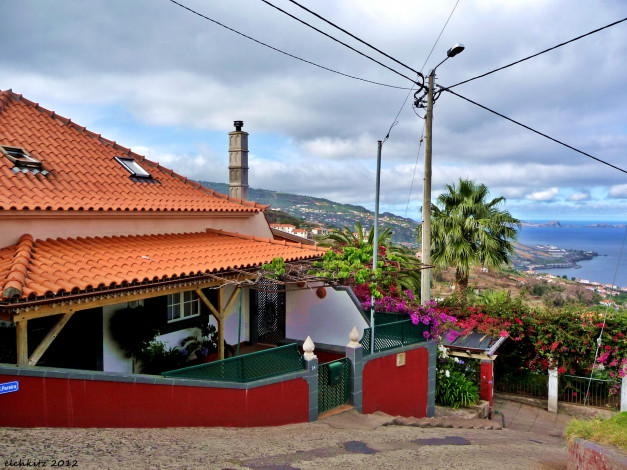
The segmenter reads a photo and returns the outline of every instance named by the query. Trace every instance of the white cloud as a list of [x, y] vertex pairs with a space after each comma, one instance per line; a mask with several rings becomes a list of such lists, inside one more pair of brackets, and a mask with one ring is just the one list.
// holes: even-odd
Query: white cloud
[[567, 199], [569, 201], [581, 201], [586, 200], [590, 198], [590, 196], [589, 192], [585, 191], [584, 192], [580, 192], [571, 194]]
[[610, 192], [609, 193], [610, 197], [615, 198], [627, 198], [627, 184], [622, 184], [620, 185], [615, 185], [610, 188]]
[[[234, 119], [243, 119], [251, 136], [251, 186], [328, 197], [343, 202], [372, 203], [377, 140], [383, 140], [406, 96], [411, 104], [412, 93], [347, 79], [277, 53], [229, 32], [168, 2], [110, 0], [92, 5], [90, 15], [83, 15], [83, 1], [67, 0], [53, 6], [44, 0], [30, 0], [28, 9], [16, 1], [3, 6], [5, 15], [13, 20], [4, 27], [13, 47], [0, 48], [0, 89], [11, 89], [121, 144], [147, 147], [146, 156], [189, 177], [226, 182], [225, 137]], [[627, 212], [626, 193], [623, 174], [504, 120], [450, 94], [442, 93], [434, 109], [433, 146], [433, 194], [462, 177], [488, 185], [493, 197], [504, 196], [520, 212], [562, 211], [559, 194], [569, 195], [567, 204], [588, 211], [593, 199], [612, 197], [611, 203], [601, 201], [606, 219]], [[622, 124], [627, 113], [627, 97], [623, 90], [627, 67], [627, 29], [616, 26], [489, 76], [455, 88], [456, 92], [620, 167], [627, 139]], [[459, 3], [424, 71], [441, 61], [450, 45], [462, 41], [467, 50], [439, 67], [436, 81], [444, 86], [478, 75], [622, 18], [625, 10], [618, 2], [580, 2], [566, 10], [561, 0], [530, 1], [465, 0]], [[318, 1], [315, 10], [416, 69], [421, 68], [455, 2], [425, 0], [407, 9], [405, 0], [347, 0], [343, 2]], [[188, 0], [187, 5], [217, 20], [296, 55], [349, 74], [404, 87], [410, 82], [325, 38], [255, 0], [239, 0], [235, 9], [227, 2]], [[382, 200], [390, 206], [405, 208], [408, 198], [415, 206], [422, 198], [424, 146], [418, 146], [424, 122], [406, 105], [383, 148]], [[184, 142], [176, 140], [176, 130], [205, 130], [208, 137]], [[110, 116], [113, 107], [132, 120], [130, 129]], [[173, 141], [165, 143], [159, 135], [163, 125], [172, 130]], [[255, 147], [255, 140], [263, 134], [272, 145]], [[583, 69], [596, 71], [585, 80], [577, 79]], [[403, 73], [414, 76], [400, 65], [381, 59]], [[106, 135], [102, 130], [122, 130], [116, 135]], [[143, 133], [134, 135], [133, 126], [142, 127]]]
[[553, 187], [542, 191], [535, 192], [525, 196], [527, 199], [535, 201], [549, 201], [553, 200], [558, 193], [560, 189]]

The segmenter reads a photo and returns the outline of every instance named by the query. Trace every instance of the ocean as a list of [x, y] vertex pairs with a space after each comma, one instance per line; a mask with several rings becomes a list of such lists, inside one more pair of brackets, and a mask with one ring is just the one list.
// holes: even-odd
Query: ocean
[[[574, 249], [598, 252], [599, 256], [587, 261], [577, 262], [582, 268], [559, 268], [542, 270], [555, 275], [580, 278], [607, 284], [612, 284], [622, 287], [627, 287], [627, 227], [588, 227], [594, 224], [627, 224], [626, 222], [559, 221], [563, 225], [569, 225], [569, 227], [522, 227], [519, 231], [518, 242], [525, 245], [551, 245], [565, 249]], [[544, 221], [532, 221], [540, 224]]]

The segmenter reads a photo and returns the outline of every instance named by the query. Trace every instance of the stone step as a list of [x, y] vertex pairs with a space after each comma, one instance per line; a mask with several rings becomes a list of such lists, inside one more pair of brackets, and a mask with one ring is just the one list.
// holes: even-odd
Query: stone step
[[388, 425], [393, 425], [412, 426], [426, 428], [434, 427], [441, 428], [474, 429], [501, 430], [502, 428], [500, 421], [476, 418], [462, 419], [450, 417], [422, 418], [396, 416]]

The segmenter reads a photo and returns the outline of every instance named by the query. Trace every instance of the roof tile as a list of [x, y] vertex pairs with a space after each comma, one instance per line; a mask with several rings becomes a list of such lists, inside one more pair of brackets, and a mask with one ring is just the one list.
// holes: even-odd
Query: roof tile
[[[0, 209], [9, 210], [84, 210], [233, 212], [254, 213], [267, 207], [253, 202], [243, 201], [202, 188], [199, 183], [192, 182], [172, 171], [86, 129], [10, 91], [0, 91], [0, 144], [21, 147], [43, 163], [43, 169], [50, 172], [47, 176], [31, 171], [13, 173], [13, 163], [0, 156]], [[146, 180], [132, 179], [127, 170], [114, 160], [114, 156], [123, 156], [132, 158], [143, 166], [159, 184], [144, 184]]]
[[34, 241], [30, 235], [23, 235], [18, 243], [0, 250], [0, 283], [3, 300], [16, 299], [25, 300], [101, 287], [114, 288], [147, 280], [153, 282], [259, 266], [270, 262], [276, 257], [282, 257], [287, 261], [313, 258], [321, 255], [325, 250], [288, 242], [240, 236], [239, 234], [210, 229], [204, 232], [176, 234], [76, 238], [38, 240]]

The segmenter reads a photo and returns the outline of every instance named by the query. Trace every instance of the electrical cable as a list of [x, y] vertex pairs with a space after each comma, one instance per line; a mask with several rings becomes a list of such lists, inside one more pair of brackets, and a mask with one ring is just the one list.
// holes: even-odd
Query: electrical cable
[[[322, 69], [345, 77], [373, 84], [390, 88], [406, 90], [413, 90], [413, 88], [397, 86], [374, 81], [362, 78], [341, 72], [321, 65], [289, 53], [277, 48], [238, 31], [217, 21], [194, 10], [174, 0], [168, 0], [172, 3], [202, 18], [220, 26], [245, 38], [282, 54]], [[409, 79], [414, 83], [414, 80]]]
[[457, 1], [452, 10], [449, 16], [439, 34], [434, 44], [423, 65], [421, 69], [421, 71], [423, 70], [432, 54], [438, 42], [450, 20], [454, 12], [455, 11], [460, 0], [457, 0]]
[[627, 21], [627, 18], [625, 18], [577, 37], [527, 57], [491, 71], [463, 81], [448, 87], [443, 88], [446, 89], [450, 89], [469, 82], [486, 76], [496, 72], [507, 68], [530, 59], [573, 42], [595, 33], [616, 25], [625, 21]]
[[[419, 89], [418, 89], [414, 95], [424, 89], [424, 77], [422, 71], [426, 65], [438, 42], [450, 20], [460, 0], [457, 0], [453, 8], [441, 30], [437, 38], [422, 67], [420, 72], [417, 72], [423, 81], [423, 86]], [[413, 86], [407, 95], [395, 117], [393, 122], [397, 122], [398, 118], [400, 114], [404, 108], [413, 88]], [[389, 128], [385, 141], [389, 138], [389, 135], [394, 124]], [[419, 117], [419, 116], [414, 109], [414, 113]]]
[[459, 94], [447, 88], [441, 88], [441, 91], [446, 91], [473, 104], [522, 127], [555, 142], [579, 153], [588, 157], [622, 172], [627, 174], [627, 170], [625, 170], [598, 158], [547, 135], [530, 127], [489, 108]]
[[370, 60], [400, 76], [403, 77], [422, 88], [424, 85], [419, 84], [409, 77], [388, 66], [368, 55], [358, 50], [325, 32], [286, 11], [266, 0], [260, 0], [264, 3], [303, 24], [325, 36]]
[[418, 162], [420, 157], [421, 147], [423, 140], [426, 123], [427, 122], [423, 123], [423, 128], [420, 139], [419, 144], [419, 148], [417, 152], [416, 162], [415, 165], [411, 183], [408, 198], [405, 214], [404, 218], [407, 218], [408, 209], [410, 204], [411, 195], [415, 178]]
[[[604, 331], [606, 325], [607, 313], [609, 309], [609, 305], [607, 305], [604, 315], [601, 329], [599, 337], [596, 340], [597, 347], [596, 348], [594, 360], [591, 369], [590, 376], [588, 380], [588, 385], [586, 395], [584, 399], [584, 406], [588, 400], [589, 394], [590, 386], [593, 379], [594, 368], [595, 368], [598, 356], [598, 353], [602, 343], [602, 339]], [[627, 228], [626, 226], [622, 242], [612, 283], [612, 287], [616, 285], [616, 280], [620, 263], [622, 256], [626, 238], [627, 238]]]
[[400, 61], [389, 55], [365, 41], [354, 35], [341, 27], [330, 21], [313, 11], [300, 4], [294, 0], [287, 0], [304, 10], [315, 16], [328, 24], [341, 31], [365, 45], [376, 51], [400, 65], [404, 67], [422, 77], [424, 84], [424, 77], [421, 72], [416, 71], [416, 70]]

